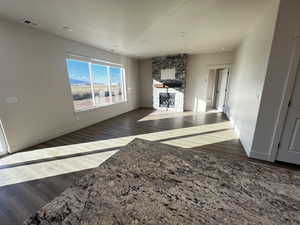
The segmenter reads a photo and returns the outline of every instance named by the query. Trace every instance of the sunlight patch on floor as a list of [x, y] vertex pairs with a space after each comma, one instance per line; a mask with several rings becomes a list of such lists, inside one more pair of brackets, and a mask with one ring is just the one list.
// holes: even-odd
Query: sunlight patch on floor
[[219, 143], [232, 140], [234, 139], [232, 130], [228, 130], [230, 131], [225, 131], [217, 132], [205, 135], [196, 135], [191, 137], [174, 139], [174, 140], [167, 141], [161, 142], [165, 144], [181, 147], [184, 148], [192, 148], [199, 147], [212, 144]]
[[[185, 128], [175, 129], [138, 135], [111, 139], [85, 143], [49, 148], [17, 153], [11, 155], [0, 159], [0, 166], [10, 166], [12, 167], [0, 169], [0, 186], [23, 182], [33, 180], [64, 174], [83, 170], [97, 167], [107, 159], [117, 152], [119, 148], [125, 146], [135, 138], [139, 138], [152, 141], [160, 141], [166, 144], [183, 147], [184, 148], [193, 148], [211, 144], [218, 143], [230, 140], [237, 139], [229, 121], [218, 123], [196, 126]], [[96, 153], [92, 152], [100, 150], [112, 150], [107, 152]], [[29, 163], [26, 165], [15, 165], [19, 163]], [[55, 157], [65, 157], [62, 159], [55, 159]], [[84, 155], [78, 156], [75, 155], [79, 153]]]
[[116, 150], [102, 153], [99, 153], [82, 156], [46, 162], [37, 163], [21, 166], [3, 169], [0, 170], [0, 186], [4, 186], [34, 180], [65, 174], [98, 167], [102, 163], [113, 155], [118, 151]]
[[[160, 111], [157, 111], [153, 112], [144, 117], [139, 120], [138, 121], [138, 122], [142, 122], [156, 120], [167, 119], [189, 116], [197, 116], [197, 114], [194, 114], [196, 113], [191, 111], [180, 113], [173, 113]], [[201, 115], [200, 113], [199, 115]]]
[[98, 150], [102, 150], [121, 147], [126, 145], [130, 142], [135, 138], [141, 138], [147, 140], [153, 141], [157, 141], [172, 138], [180, 137], [184, 136], [216, 131], [224, 129], [231, 129], [231, 123], [226, 121], [223, 122], [212, 124], [196, 126], [185, 128], [175, 129], [163, 131], [125, 137], [117, 138], [85, 143], [70, 145], [55, 147], [41, 149], [37, 150], [21, 152], [6, 156], [0, 159], [0, 166], [5, 166], [14, 164], [27, 162], [37, 160], [47, 159], [55, 157], [67, 156], [69, 155], [81, 153], [86, 153]]

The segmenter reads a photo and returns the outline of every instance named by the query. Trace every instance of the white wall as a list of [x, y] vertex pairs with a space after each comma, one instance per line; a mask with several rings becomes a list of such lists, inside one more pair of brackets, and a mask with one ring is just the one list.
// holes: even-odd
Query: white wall
[[140, 90], [140, 106], [143, 107], [149, 108], [153, 108], [153, 88], [152, 69], [152, 60], [150, 59], [139, 60], [139, 64], [140, 86], [139, 84]]
[[225, 64], [229, 64], [233, 62], [234, 53], [230, 52], [222, 52], [224, 53], [208, 54], [203, 54], [191, 55], [188, 57], [187, 72], [186, 86], [185, 95], [185, 109], [200, 112], [206, 111], [207, 88], [208, 84], [209, 68], [212, 65]]
[[[10, 147], [10, 152], [14, 152], [46, 140], [60, 135], [118, 115], [134, 109], [138, 107], [138, 64], [136, 60], [114, 54], [72, 41], [68, 40], [33, 29], [24, 26], [16, 23], [2, 20], [0, 23], [0, 94], [0, 114]], [[86, 112], [74, 113], [71, 93], [69, 85], [65, 62], [66, 52], [83, 55], [118, 63], [122, 63], [125, 67], [126, 71], [126, 77], [128, 102], [100, 108]], [[10, 104], [5, 101], [10, 97], [16, 97], [19, 102]]]
[[241, 142], [249, 155], [252, 148], [254, 134], [255, 130], [262, 91], [267, 69], [271, 49], [278, 8], [278, 1], [277, 4], [273, 4], [271, 8], [266, 13], [264, 17], [260, 19], [260, 21], [250, 32], [240, 45], [236, 53], [235, 60], [230, 78], [229, 91], [229, 97], [228, 101], [229, 105], [229, 116], [240, 136]]
[[270, 60], [261, 100], [261, 104], [257, 121], [257, 125], [252, 148], [251, 155], [256, 158], [273, 161], [275, 160], [281, 133], [284, 124], [285, 114], [285, 110], [287, 110], [288, 98], [286, 99], [284, 95], [287, 87], [287, 82], [290, 64], [292, 60], [293, 51], [296, 37], [300, 38], [300, 0], [285, 0], [281, 1], [278, 19], [276, 27]]

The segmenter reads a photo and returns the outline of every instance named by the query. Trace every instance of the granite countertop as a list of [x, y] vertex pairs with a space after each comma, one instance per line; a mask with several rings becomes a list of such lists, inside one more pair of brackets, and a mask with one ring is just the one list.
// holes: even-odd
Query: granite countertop
[[186, 225], [203, 224], [207, 225], [218, 224], [256, 224], [272, 225], [277, 224], [300, 224], [300, 172], [254, 162], [229, 154], [225, 156], [220, 154], [179, 148], [158, 143], [136, 139], [100, 166], [82, 178], [26, 221], [23, 225], [56, 225], [60, 224], [77, 225], [149, 224], [154, 225], [162, 224], [167, 225], [182, 224]]

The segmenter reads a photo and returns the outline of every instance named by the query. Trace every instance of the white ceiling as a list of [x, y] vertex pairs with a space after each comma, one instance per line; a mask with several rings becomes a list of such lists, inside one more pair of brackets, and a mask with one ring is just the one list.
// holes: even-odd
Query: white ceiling
[[[100, 48], [122, 54], [137, 57], [145, 57], [181, 53], [208, 53], [232, 50], [241, 40], [262, 15], [274, 0], [0, 0], [0, 15], [4, 17], [18, 21], [27, 18], [38, 24], [37, 28], [70, 39]], [[71, 31], [62, 27], [70, 27]]]

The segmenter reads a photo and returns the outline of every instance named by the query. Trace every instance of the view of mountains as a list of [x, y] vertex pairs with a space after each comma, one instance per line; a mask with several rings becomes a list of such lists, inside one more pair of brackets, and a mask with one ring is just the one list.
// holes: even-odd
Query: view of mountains
[[[69, 80], [70, 80], [71, 85], [90, 85], [90, 83], [85, 81], [74, 79], [70, 78]], [[94, 82], [94, 84], [98, 84], [99, 85], [104, 84], [102, 83]]]
[[70, 78], [70, 83], [73, 85], [89, 85], [89, 83], [81, 80], [71, 79]]

